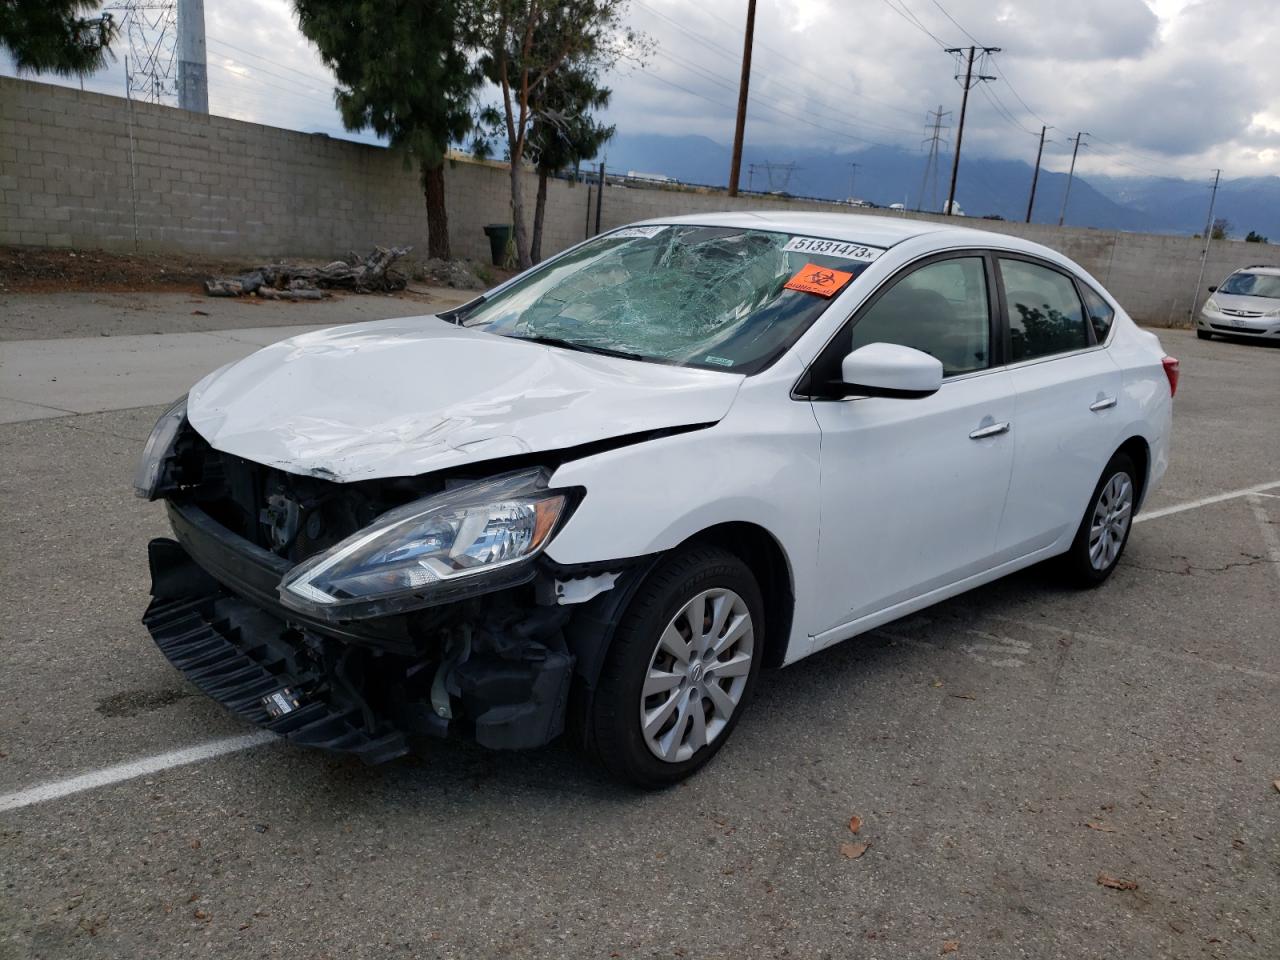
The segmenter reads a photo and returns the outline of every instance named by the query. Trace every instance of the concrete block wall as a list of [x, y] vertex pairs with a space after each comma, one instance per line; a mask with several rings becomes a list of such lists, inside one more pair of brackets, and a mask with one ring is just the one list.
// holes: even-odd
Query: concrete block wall
[[[183, 252], [248, 259], [287, 256], [329, 258], [381, 244], [409, 244], [426, 253], [426, 221], [418, 175], [399, 155], [384, 148], [253, 124], [23, 80], [0, 78], [0, 244]], [[1140, 322], [1162, 325], [1186, 323], [1199, 269], [1203, 242], [1196, 239], [969, 219], [963, 225], [1024, 237], [1062, 251], [1097, 276]], [[484, 224], [510, 222], [510, 173], [505, 165], [462, 160], [451, 163], [444, 178], [454, 255], [485, 261], [489, 256]], [[858, 217], [869, 213], [830, 203], [759, 197], [729, 199], [723, 192], [608, 186], [601, 205], [603, 229], [643, 219], [724, 210], [831, 210]], [[593, 192], [585, 184], [550, 182], [543, 250], [547, 256], [581, 240], [594, 219]], [[1280, 246], [1213, 241], [1205, 273], [1205, 287], [1217, 283], [1235, 267], [1254, 263], [1280, 264]], [[530, 222], [537, 178], [523, 173]], [[937, 216], [907, 214], [922, 219], [957, 223]]]

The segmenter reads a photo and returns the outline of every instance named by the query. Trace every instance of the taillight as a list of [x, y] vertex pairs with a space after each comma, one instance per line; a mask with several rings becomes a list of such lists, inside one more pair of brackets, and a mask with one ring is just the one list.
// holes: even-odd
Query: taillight
[[1165, 356], [1162, 361], [1163, 368], [1169, 382], [1171, 397], [1176, 396], [1179, 381], [1180, 369], [1180, 364], [1178, 359], [1170, 356]]

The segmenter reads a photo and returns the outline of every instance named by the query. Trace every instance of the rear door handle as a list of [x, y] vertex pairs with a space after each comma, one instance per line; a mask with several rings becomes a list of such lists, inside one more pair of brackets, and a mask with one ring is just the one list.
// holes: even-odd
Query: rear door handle
[[1011, 425], [1009, 422], [1000, 422], [981, 427], [972, 431], [969, 435], [970, 439], [978, 440], [995, 436], [1008, 432]]
[[1090, 405], [1089, 409], [1094, 412], [1098, 412], [1117, 406], [1117, 397], [1102, 397]]

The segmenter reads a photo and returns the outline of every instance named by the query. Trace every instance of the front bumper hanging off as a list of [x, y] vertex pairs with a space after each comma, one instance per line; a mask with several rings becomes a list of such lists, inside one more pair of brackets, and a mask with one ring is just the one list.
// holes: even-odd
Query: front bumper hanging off
[[461, 619], [438, 609], [424, 626], [404, 618], [347, 627], [303, 622], [279, 605], [273, 592], [287, 562], [232, 534], [194, 506], [168, 504], [176, 540], [156, 539], [149, 546], [153, 598], [142, 620], [162, 653], [198, 688], [242, 718], [304, 746], [356, 755], [373, 765], [408, 753], [410, 736], [469, 736], [485, 746], [510, 749], [542, 746], [562, 733], [575, 661], [561, 633], [569, 614], [563, 606], [516, 608], [491, 603]]

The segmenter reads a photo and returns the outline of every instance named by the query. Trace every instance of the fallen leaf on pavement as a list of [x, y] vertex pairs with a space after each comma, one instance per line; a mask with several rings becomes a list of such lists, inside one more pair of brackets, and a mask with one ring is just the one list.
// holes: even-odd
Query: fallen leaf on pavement
[[1116, 828], [1105, 821], [1092, 821], [1085, 823], [1085, 826], [1096, 831], [1110, 833], [1116, 832]]
[[1280, 779], [1276, 779], [1278, 780], [1273, 781], [1273, 787], [1280, 793]]
[[857, 834], [862, 826], [862, 821], [860, 817], [855, 815], [850, 818], [849, 824], [849, 828], [852, 833]]
[[1100, 873], [1097, 878], [1096, 882], [1100, 885], [1111, 889], [1122, 890], [1134, 890], [1138, 888], [1137, 882], [1115, 878], [1105, 873]]
[[209, 316], [208, 312], [201, 310], [194, 310], [190, 313], [195, 316]]
[[952, 698], [972, 701], [976, 701], [976, 697], [972, 695], [962, 694], [952, 694], [950, 695]]
[[958, 941], [948, 940], [943, 942], [940, 953], [945, 954], [954, 952], [959, 949], [959, 945]]
[[839, 849], [841, 854], [848, 859], [857, 859], [863, 856], [869, 847], [870, 843], [841, 843]]

